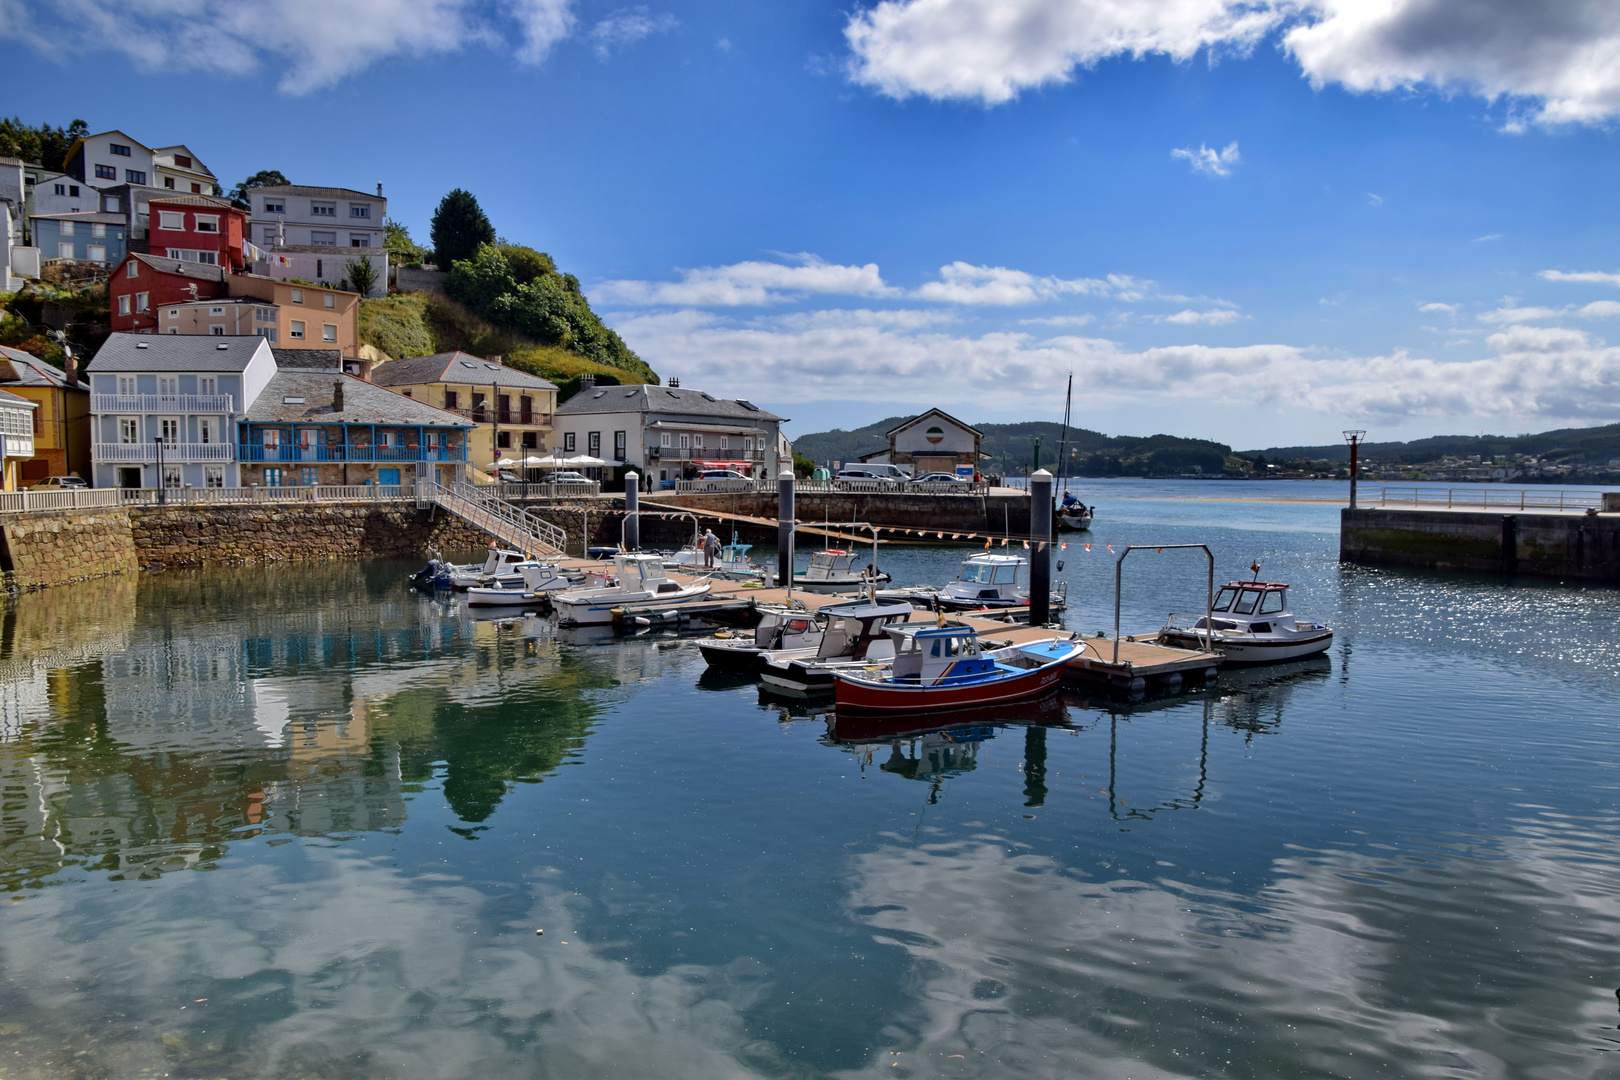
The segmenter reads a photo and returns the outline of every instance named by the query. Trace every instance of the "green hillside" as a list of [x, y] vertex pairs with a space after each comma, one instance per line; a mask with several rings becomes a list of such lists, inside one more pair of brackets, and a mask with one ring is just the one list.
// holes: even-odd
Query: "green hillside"
[[[1084, 428], [1068, 429], [1068, 464], [1062, 473], [1074, 476], [1169, 476], [1191, 474], [1218, 476], [1237, 472], [1239, 466], [1231, 458], [1231, 448], [1215, 442], [1160, 435], [1146, 437], [1110, 436]], [[1035, 421], [1018, 423], [976, 425], [983, 433], [982, 452], [991, 458], [983, 463], [983, 471], [1019, 475], [1031, 470], [1035, 439], [1040, 438], [1042, 466], [1055, 471], [1064, 435], [1063, 426], [1057, 422]], [[794, 441], [795, 451], [817, 462], [849, 461], [887, 447], [886, 432], [908, 418], [892, 417], [861, 428], [800, 435]]]
[[[1477, 454], [1483, 461], [1503, 457], [1536, 457], [1550, 463], [1578, 466], [1606, 466], [1609, 461], [1620, 457], [1620, 423], [1591, 428], [1569, 428], [1516, 436], [1439, 436], [1406, 442], [1370, 442], [1362, 444], [1361, 455], [1368, 460], [1401, 464], [1414, 464], [1437, 461], [1446, 457], [1466, 458]], [[1348, 445], [1341, 443], [1316, 446], [1275, 447], [1261, 451], [1243, 451], [1245, 458], [1262, 452], [1267, 459], [1348, 461]]]

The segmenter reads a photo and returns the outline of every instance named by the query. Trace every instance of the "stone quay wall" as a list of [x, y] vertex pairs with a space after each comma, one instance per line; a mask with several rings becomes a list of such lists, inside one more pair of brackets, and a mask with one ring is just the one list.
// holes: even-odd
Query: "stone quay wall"
[[51, 511], [6, 515], [0, 521], [0, 569], [7, 570], [18, 588], [35, 589], [144, 570], [289, 561], [378, 557], [425, 558], [427, 551], [470, 552], [486, 547], [491, 537], [444, 510], [419, 509], [409, 503], [367, 503], [147, 506], [101, 511]]
[[1465, 571], [1620, 583], [1620, 514], [1459, 511], [1373, 508], [1341, 510], [1340, 561], [1367, 565]]

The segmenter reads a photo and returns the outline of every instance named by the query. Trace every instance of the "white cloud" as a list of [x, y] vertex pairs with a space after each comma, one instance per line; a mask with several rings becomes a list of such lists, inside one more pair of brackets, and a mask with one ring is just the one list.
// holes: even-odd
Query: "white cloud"
[[1368, 193], [1367, 197], [1369, 206], [1381, 206], [1385, 201], [1383, 197], [1374, 193]]
[[1229, 176], [1233, 166], [1241, 161], [1238, 144], [1235, 140], [1219, 152], [1201, 143], [1197, 149], [1183, 148], [1172, 149], [1171, 154], [1172, 159], [1188, 161], [1195, 172], [1221, 177]]
[[963, 261], [957, 261], [940, 268], [940, 280], [923, 284], [913, 293], [918, 298], [943, 302], [977, 305], [1022, 305], [1072, 295], [1105, 296], [1128, 301], [1142, 299], [1144, 288], [1149, 284], [1124, 275], [1111, 275], [1106, 278], [1063, 279], [1049, 276], [1043, 277], [1004, 267], [976, 266]]
[[1461, 305], [1436, 302], [1432, 302], [1421, 305], [1419, 309], [1422, 312], [1445, 313], [1454, 317], [1459, 312]]
[[1246, 317], [1231, 309], [1220, 309], [1200, 311], [1193, 309], [1187, 309], [1162, 317], [1159, 321], [1182, 325], [1223, 325], [1238, 321]]
[[699, 307], [754, 306], [778, 303], [808, 294], [838, 294], [877, 297], [895, 295], [899, 292], [884, 283], [878, 265], [848, 266], [829, 263], [809, 253], [796, 255], [797, 266], [755, 260], [723, 266], [683, 270], [679, 282], [654, 282], [634, 280], [608, 281], [597, 287], [594, 293], [606, 301], [639, 306], [676, 306]]
[[[152, 0], [131, 4], [116, 0], [67, 0], [30, 10], [17, 0], [0, 0], [0, 39], [17, 40], [58, 59], [95, 51], [119, 52], [146, 71], [199, 70], [240, 76], [266, 70], [279, 72], [278, 88], [294, 96], [327, 88], [373, 64], [391, 59], [453, 52], [473, 43], [501, 44], [501, 36], [489, 19], [490, 8], [474, 0], [257, 0], [252, 4], [215, 0]], [[521, 62], [540, 63], [554, 44], [573, 29], [572, 0], [501, 0], [498, 10], [517, 25], [519, 39], [511, 51]]]
[[1183, 61], [1207, 46], [1247, 47], [1257, 41], [1279, 19], [1276, 11], [1217, 0], [1169, 0], [1157, 3], [1120, 3], [1109, 0], [887, 0], [855, 13], [845, 26], [845, 37], [853, 55], [849, 70], [851, 79], [897, 99], [917, 95], [941, 99], [970, 99], [991, 105], [1009, 101], [1025, 89], [1068, 81], [1075, 67], [1088, 67], [1112, 55], [1166, 54]]
[[622, 9], [595, 24], [588, 35], [598, 59], [606, 60], [614, 49], [636, 42], [652, 35], [673, 30], [680, 22], [669, 13], [652, 14], [646, 6], [640, 5], [632, 8]]
[[1502, 238], [1503, 234], [1498, 233], [1483, 235], [1475, 238], [1470, 242], [1474, 243], [1482, 243], [1497, 240]]
[[1584, 318], [1607, 318], [1620, 317], [1620, 302], [1608, 300], [1587, 303], [1575, 313]]
[[1075, 71], [1110, 57], [1164, 55], [1183, 62], [1200, 51], [1245, 53], [1270, 32], [1282, 28], [1281, 44], [1315, 86], [1335, 84], [1360, 93], [1420, 89], [1465, 92], [1510, 103], [1510, 128], [1530, 119], [1541, 123], [1599, 122], [1620, 114], [1620, 6], [1609, 0], [1565, 0], [1556, 4], [1505, 0], [1168, 0], [1158, 3], [1122, 3], [1117, 0], [884, 0], [851, 16], [845, 27], [851, 80], [898, 99], [913, 96], [1003, 104], [1027, 89], [1069, 81]]
[[1546, 280], [1562, 282], [1606, 284], [1620, 286], [1620, 273], [1592, 272], [1564, 272], [1553, 270], [1543, 270], [1539, 276]]
[[861, 398], [960, 409], [1009, 410], [1025, 409], [1053, 370], [1083, 371], [1088, 393], [1099, 405], [1160, 404], [1170, 400], [1278, 405], [1337, 416], [1387, 420], [1415, 416], [1496, 417], [1534, 422], [1610, 420], [1620, 409], [1620, 349], [1601, 346], [1577, 331], [1516, 325], [1489, 336], [1490, 354], [1469, 360], [1443, 362], [1402, 352], [1376, 357], [1327, 357], [1297, 346], [1265, 343], [1226, 347], [1195, 344], [1129, 349], [1111, 340], [1067, 335], [1044, 337], [1027, 332], [994, 332], [975, 336], [850, 320], [807, 321], [802, 315], [737, 321], [711, 312], [681, 311], [620, 319], [616, 329], [662, 371], [728, 387], [740, 395], [768, 399], [788, 385], [800, 401], [844, 401]]
[[1078, 327], [1088, 325], [1096, 321], [1096, 316], [1089, 314], [1069, 316], [1059, 316], [1040, 318], [1032, 318], [1019, 320], [1021, 325], [1042, 325], [1058, 327]]
[[1506, 307], [1482, 313], [1478, 317], [1479, 321], [1491, 323], [1512, 323], [1543, 320], [1557, 317], [1562, 314], [1559, 310], [1545, 307]]

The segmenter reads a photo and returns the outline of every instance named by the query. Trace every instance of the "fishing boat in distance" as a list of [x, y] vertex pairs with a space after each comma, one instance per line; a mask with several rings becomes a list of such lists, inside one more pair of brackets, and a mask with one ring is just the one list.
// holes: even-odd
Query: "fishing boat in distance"
[[614, 609], [632, 604], [641, 611], [671, 609], [703, 599], [711, 591], [711, 584], [703, 581], [684, 586], [666, 576], [661, 556], [641, 553], [618, 553], [613, 560], [617, 585], [596, 588], [557, 591], [551, 594], [551, 602], [561, 625], [602, 625], [614, 622]]
[[1215, 596], [1209, 616], [1171, 614], [1156, 638], [1161, 644], [1192, 649], [1208, 647], [1223, 654], [1228, 664], [1263, 664], [1294, 660], [1324, 652], [1330, 647], [1334, 631], [1325, 625], [1297, 618], [1289, 609], [1287, 583], [1258, 581], [1258, 565], [1254, 566], [1255, 580], [1228, 582]]
[[[957, 611], [1015, 607], [1029, 604], [1028, 590], [1020, 586], [1020, 576], [1028, 561], [1018, 556], [980, 552], [965, 560], [958, 577], [943, 587], [916, 586], [878, 591], [876, 599], [903, 599], [921, 608]], [[1062, 611], [1066, 606], [1067, 582], [1061, 582], [1050, 598], [1051, 611]]]
[[894, 644], [894, 659], [887, 665], [835, 671], [834, 704], [839, 711], [910, 713], [978, 707], [1036, 697], [1057, 687], [1067, 663], [1088, 647], [1076, 637], [1050, 638], [982, 652], [977, 630], [965, 624], [943, 622], [939, 625], [911, 624], [886, 628]]
[[812, 553], [809, 567], [804, 573], [794, 573], [793, 588], [817, 594], [835, 594], [886, 584], [890, 581], [890, 575], [877, 569], [873, 564], [857, 570], [855, 564], [860, 555], [851, 551], [830, 548]]

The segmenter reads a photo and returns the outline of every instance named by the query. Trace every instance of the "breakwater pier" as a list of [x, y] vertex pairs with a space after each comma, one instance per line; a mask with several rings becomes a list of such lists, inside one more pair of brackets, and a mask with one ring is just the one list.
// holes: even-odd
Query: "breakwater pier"
[[1446, 491], [1425, 491], [1421, 498], [1405, 493], [1381, 497], [1377, 505], [1342, 509], [1340, 521], [1340, 561], [1365, 565], [1477, 572], [1620, 583], [1620, 493], [1494, 492], [1469, 491], [1462, 497]]

